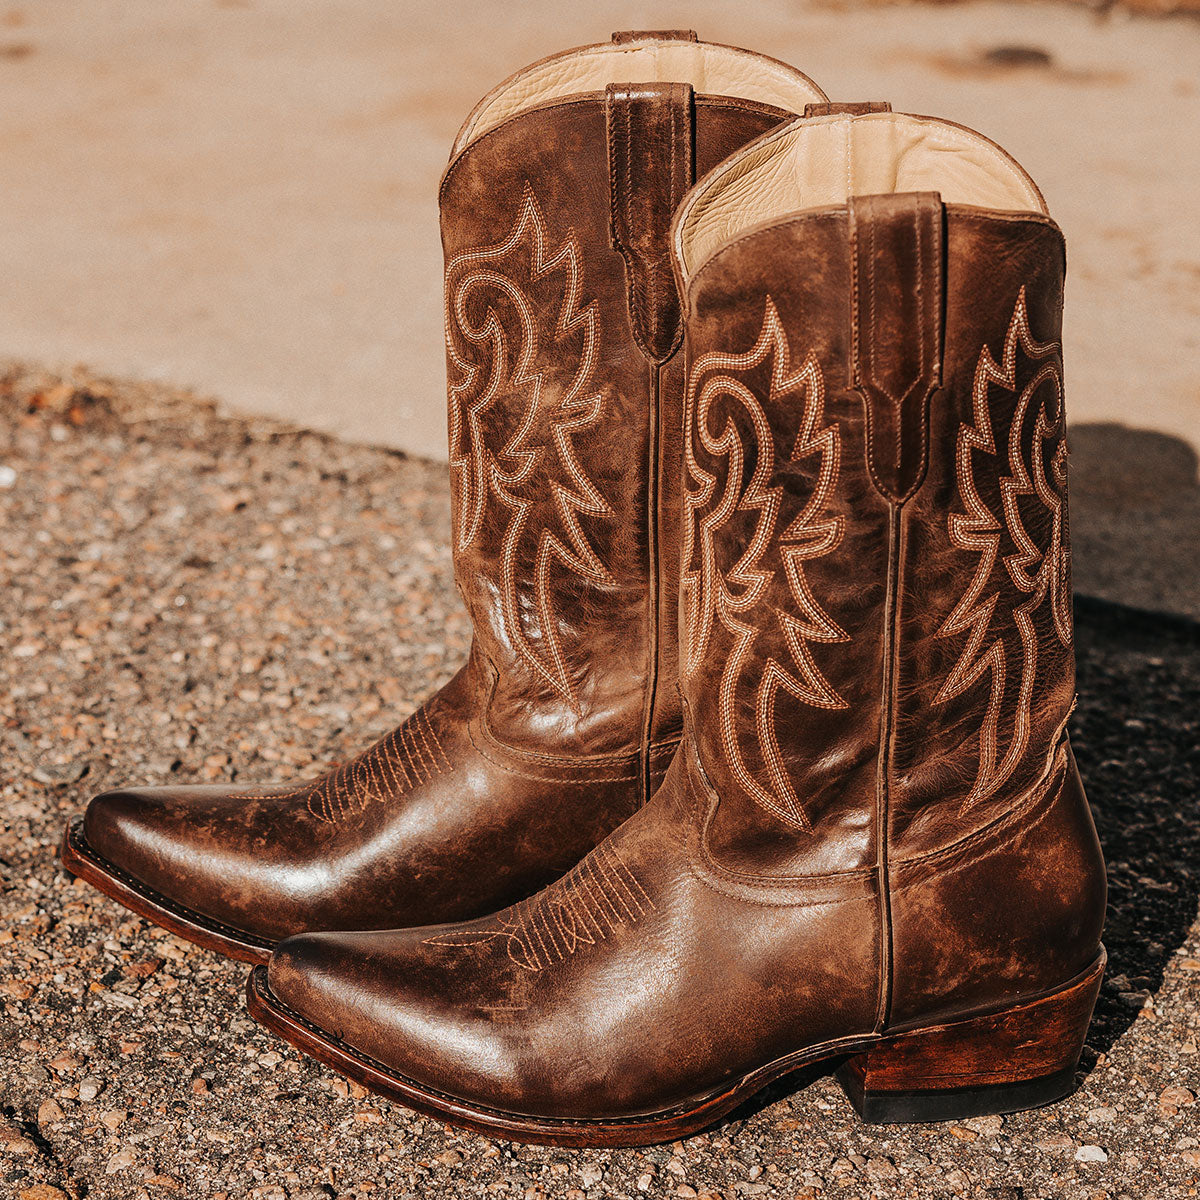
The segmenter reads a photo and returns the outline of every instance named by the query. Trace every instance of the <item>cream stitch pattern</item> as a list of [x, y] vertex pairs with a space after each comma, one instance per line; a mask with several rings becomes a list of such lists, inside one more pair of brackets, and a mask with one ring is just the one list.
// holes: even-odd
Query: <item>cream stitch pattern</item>
[[[451, 259], [446, 270], [445, 317], [448, 358], [458, 377], [449, 387], [451, 476], [456, 549], [470, 548], [480, 534], [489, 494], [510, 514], [501, 547], [501, 613], [505, 636], [523, 660], [574, 708], [579, 704], [559, 640], [550, 573], [555, 561], [594, 586], [616, 586], [613, 575], [597, 554], [580, 525], [580, 515], [609, 519], [613, 510], [580, 466], [572, 437], [598, 423], [605, 393], [591, 384], [599, 349], [598, 309], [594, 301], [580, 308], [582, 277], [580, 242], [572, 228], [553, 254], [548, 253], [545, 221], [533, 190], [527, 182], [516, 224], [507, 239], [496, 245], [460, 253]], [[562, 272], [563, 295], [551, 343], [579, 337], [582, 347], [573, 379], [553, 404], [548, 444], [536, 442], [544, 391], [556, 396], [538, 355], [542, 348], [534, 302], [513, 276], [523, 271], [531, 283]], [[532, 566], [534, 604], [522, 600], [517, 583], [519, 550], [536, 506], [551, 497], [564, 536], [543, 527]], [[484, 422], [485, 413], [501, 398], [524, 393], [525, 405], [517, 426], [498, 451], [489, 446], [485, 434], [496, 436], [495, 421]], [[473, 296], [489, 290], [509, 301], [518, 328], [508, 331], [495, 304], [487, 303], [482, 320], [473, 321], [467, 308]], [[539, 625], [532, 637], [526, 626], [532, 618]], [[523, 254], [529, 264], [518, 266]]]
[[423, 944], [451, 948], [469, 948], [503, 939], [510, 961], [520, 969], [535, 973], [565, 960], [585, 946], [593, 946], [636, 923], [655, 907], [653, 901], [610, 843], [604, 842], [560, 881], [535, 896], [496, 916], [497, 928], [437, 934], [425, 939]]
[[328, 772], [310, 785], [288, 792], [245, 793], [245, 800], [280, 800], [305, 795], [308, 811], [321, 822], [335, 824], [346, 817], [366, 810], [370, 805], [393, 800], [440, 774], [454, 770], [427, 712], [421, 707], [404, 723], [358, 757]]
[[[1070, 647], [1072, 632], [1070, 569], [1066, 530], [1066, 446], [1059, 342], [1041, 343], [1033, 338], [1029, 326], [1025, 287], [1021, 287], [998, 365], [985, 345], [978, 360], [973, 389], [973, 424], [960, 426], [955, 464], [964, 512], [949, 515], [949, 537], [955, 547], [979, 556], [969, 588], [940, 627], [938, 637], [968, 634], [960, 657], [935, 698], [940, 704], [960, 695], [990, 671], [990, 701], [980, 733], [979, 767], [974, 785], [962, 804], [961, 813], [997, 792], [1014, 773], [1029, 743], [1039, 645], [1032, 615], [1048, 596], [1056, 635], [1063, 646]], [[1008, 438], [1007, 455], [1010, 474], [999, 480], [1003, 524], [988, 507], [978, 490], [974, 452], [997, 456], [989, 402], [991, 387], [1017, 392], [1018, 349], [1029, 360], [1042, 363], [1019, 393]], [[999, 726], [1006, 688], [1007, 659], [1005, 634], [999, 631], [984, 648], [1001, 593], [994, 572], [1004, 531], [1018, 549], [1002, 559], [1008, 579], [1027, 599], [1013, 608], [1012, 617], [1021, 643], [1021, 674], [1012, 736], [1001, 760]], [[1037, 497], [1051, 517], [1047, 547], [1041, 550], [1029, 533], [1019, 507], [1021, 497]], [[1025, 460], [1021, 437], [1034, 398], [1042, 392], [1046, 397], [1035, 409], [1030, 465]], [[1046, 460], [1047, 443], [1051, 444], [1049, 467]]]
[[[685, 411], [685, 460], [690, 481], [697, 485], [685, 498], [681, 593], [686, 634], [683, 674], [690, 679], [707, 656], [717, 618], [735, 641], [722, 673], [718, 704], [723, 749], [737, 781], [760, 804], [794, 829], [808, 830], [811, 826], [792, 785], [776, 731], [776, 699], [781, 689], [803, 703], [834, 711], [848, 705], [817, 667], [809, 643], [845, 642], [849, 636], [820, 606], [805, 575], [804, 563], [830, 553], [842, 541], [844, 518], [826, 514], [840, 471], [840, 439], [837, 423], [824, 424], [825, 381], [815, 356], [810, 354], [799, 369], [790, 374], [788, 343], [776, 307], [768, 296], [761, 333], [753, 349], [741, 355], [710, 351], [696, 361], [689, 380]], [[768, 779], [757, 779], [744, 758], [734, 719], [739, 684], [761, 630], [746, 619], [759, 608], [775, 572], [762, 566], [762, 559], [775, 541], [796, 612], [774, 609], [796, 671], [792, 673], [774, 658], [768, 659], [755, 695], [755, 732]], [[793, 463], [819, 454], [819, 477], [802, 512], [775, 538], [783, 487], [769, 484], [775, 470], [776, 453], [771, 425], [755, 394], [735, 376], [771, 359], [771, 374], [767, 402], [773, 406], [790, 396], [803, 396], [803, 411], [792, 451]], [[714, 535], [737, 513], [757, 511], [757, 525], [741, 557], [725, 572], [719, 564]], [[718, 434], [710, 426], [717, 399], [740, 406], [754, 427], [754, 443], [747, 448], [730, 416]], [[696, 457], [696, 440], [709, 456], [726, 459], [723, 492], [713, 505], [719, 477], [701, 466]], [[756, 462], [750, 480], [744, 480], [748, 456]]]

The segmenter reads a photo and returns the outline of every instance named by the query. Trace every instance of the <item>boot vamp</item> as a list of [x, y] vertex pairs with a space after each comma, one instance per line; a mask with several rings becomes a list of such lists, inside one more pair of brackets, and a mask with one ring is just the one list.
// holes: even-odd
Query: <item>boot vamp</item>
[[484, 920], [397, 932], [308, 935], [283, 942], [269, 966], [269, 985], [277, 998], [311, 1023], [415, 1084], [485, 1107], [533, 1116], [608, 1117], [653, 1112], [721, 1090], [756, 1069], [833, 1039], [870, 1032], [876, 1006], [877, 948], [870, 882], [855, 878], [811, 886], [724, 878], [703, 855], [702, 824], [687, 795], [686, 772], [676, 767], [654, 800], [561, 880], [532, 898]]
[[562, 875], [635, 808], [638, 788], [636, 774], [563, 766], [560, 779], [505, 762], [496, 751], [480, 753], [465, 690], [455, 682], [360, 758], [303, 786], [134, 788], [108, 792], [91, 801], [84, 822], [85, 841], [116, 870], [159, 897], [232, 928], [274, 940], [310, 929], [367, 929], [422, 925], [496, 911]]

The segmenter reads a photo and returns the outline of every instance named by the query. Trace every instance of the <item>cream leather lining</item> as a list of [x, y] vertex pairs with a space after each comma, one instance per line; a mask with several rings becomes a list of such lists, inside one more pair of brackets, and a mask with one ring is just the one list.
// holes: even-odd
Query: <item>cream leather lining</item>
[[854, 117], [838, 115], [797, 120], [733, 156], [699, 183], [685, 199], [675, 220], [674, 244], [685, 278], [726, 242], [745, 229], [809, 209], [845, 205], [851, 196], [921, 191], [939, 192], [944, 202], [996, 209], [1047, 213], [1045, 202], [1031, 178], [1007, 153], [978, 133], [937, 119], [893, 113], [879, 113]]
[[781, 63], [746, 50], [711, 43], [650, 40], [621, 44], [602, 44], [580, 48], [533, 66], [509, 78], [481, 100], [462, 127], [451, 154], [455, 157], [472, 141], [521, 111], [567, 96], [604, 91], [609, 83], [677, 82], [690, 84], [696, 93], [735, 96], [765, 103], [793, 112], [802, 112], [805, 104], [824, 101], [826, 97], [809, 78]]

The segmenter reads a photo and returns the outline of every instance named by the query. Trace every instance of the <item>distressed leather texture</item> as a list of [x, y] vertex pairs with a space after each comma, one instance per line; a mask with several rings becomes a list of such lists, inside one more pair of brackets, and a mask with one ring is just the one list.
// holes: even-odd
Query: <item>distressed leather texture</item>
[[[410, 931], [312, 934], [283, 942], [268, 967], [271, 993], [306, 1021], [430, 1093], [511, 1115], [603, 1120], [679, 1111], [792, 1054], [1002, 1007], [1061, 986], [1096, 960], [1104, 908], [1104, 868], [1065, 728], [1074, 695], [1060, 342], [1064, 257], [1061, 233], [1046, 216], [946, 205], [928, 193], [854, 197], [843, 206], [793, 213], [720, 246], [694, 274], [683, 269], [688, 373], [682, 451], [680, 677], [687, 716], [684, 743], [655, 797], [559, 882], [494, 916]], [[855, 277], [872, 264], [891, 290], [873, 305], [856, 298]], [[870, 438], [873, 417], [888, 427], [877, 481]], [[925, 238], [942, 230], [943, 253], [931, 258]]]
[[862, 115], [875, 112], [892, 112], [890, 102], [813, 102], [805, 105], [802, 115], [807, 118], [835, 115]]
[[[82, 832], [89, 848], [146, 895], [233, 932], [273, 940], [308, 929], [381, 928], [471, 917], [501, 908], [559, 877], [642, 804], [662, 779], [680, 738], [675, 615], [677, 523], [670, 496], [680, 472], [661, 458], [679, 451], [683, 388], [677, 296], [666, 263], [669, 209], [695, 177], [790, 114], [734, 97], [693, 95], [689, 85], [654, 86], [575, 96], [515, 113], [456, 153], [441, 184], [455, 576], [475, 629], [469, 661], [451, 682], [387, 737], [353, 761], [299, 786], [134, 788], [99, 795], [87, 809]], [[627, 105], [619, 151], [632, 173], [617, 197], [624, 257], [613, 245], [609, 111]], [[801, 74], [787, 72], [798, 95], [820, 94]], [[644, 202], [660, 173], [670, 187]], [[731, 50], [748, 73], [756, 56]], [[659, 119], [660, 96], [673, 116]]]

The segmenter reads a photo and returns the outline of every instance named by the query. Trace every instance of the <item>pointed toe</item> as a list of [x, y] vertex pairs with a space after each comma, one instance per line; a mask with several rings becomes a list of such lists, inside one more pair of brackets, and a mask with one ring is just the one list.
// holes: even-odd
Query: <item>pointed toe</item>
[[160, 791], [145, 788], [108, 790], [94, 797], [87, 806], [82, 824], [82, 832], [87, 844], [99, 855], [123, 871], [141, 880], [154, 873], [154, 861], [161, 856], [161, 836], [164, 814]]
[[82, 818], [68, 826], [61, 851], [65, 867], [123, 905], [199, 945], [248, 961], [264, 962], [278, 937], [296, 931], [285, 924], [289, 913], [265, 899], [270, 889], [253, 887], [253, 870], [261, 867], [244, 795], [236, 790], [213, 786], [116, 788], [93, 797]]
[[340, 957], [338, 950], [339, 935], [330, 933], [309, 933], [292, 936], [281, 941], [272, 954], [267, 967], [267, 983], [270, 995], [292, 1012], [340, 1039], [343, 1024], [339, 1017], [338, 988], [335, 964]]

